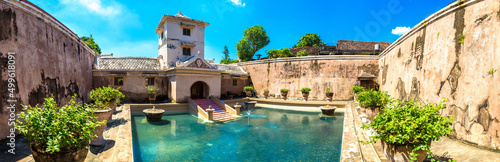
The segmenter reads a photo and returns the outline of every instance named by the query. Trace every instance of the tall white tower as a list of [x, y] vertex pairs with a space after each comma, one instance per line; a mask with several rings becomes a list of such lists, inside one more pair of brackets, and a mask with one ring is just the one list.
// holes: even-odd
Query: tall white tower
[[179, 61], [183, 62], [192, 56], [196, 55], [199, 52], [202, 58], [204, 58], [204, 35], [205, 27], [210, 24], [201, 20], [195, 20], [188, 17], [184, 15], [179, 11], [175, 16], [168, 15], [164, 15], [161, 20], [157, 27], [155, 32], [158, 34], [159, 53], [159, 57], [163, 60], [163, 68], [168, 68], [175, 67], [176, 62]]

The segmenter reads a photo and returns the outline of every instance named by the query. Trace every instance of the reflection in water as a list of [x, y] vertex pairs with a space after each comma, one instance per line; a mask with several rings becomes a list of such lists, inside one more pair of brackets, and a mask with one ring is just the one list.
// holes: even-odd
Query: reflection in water
[[222, 124], [199, 124], [196, 118], [190, 115], [169, 115], [162, 117], [170, 122], [166, 125], [154, 125], [141, 122], [144, 116], [132, 116], [134, 157], [134, 161], [339, 161], [342, 138], [343, 115], [325, 118], [318, 116], [318, 113], [307, 113], [267, 109], [254, 109], [250, 116], [235, 121]]

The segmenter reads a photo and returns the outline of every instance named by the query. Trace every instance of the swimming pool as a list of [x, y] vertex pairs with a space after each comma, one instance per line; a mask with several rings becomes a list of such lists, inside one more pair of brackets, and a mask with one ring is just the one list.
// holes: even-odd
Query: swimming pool
[[165, 115], [162, 122], [156, 123], [148, 123], [143, 115], [132, 115], [132, 128], [134, 161], [314, 161], [318, 160], [325, 161], [340, 161], [340, 156], [342, 141], [343, 123], [344, 113], [337, 113], [332, 117], [322, 117], [317, 113], [292, 111], [263, 108], [254, 109], [249, 119], [246, 115], [236, 121], [221, 124], [213, 123], [200, 123], [198, 118], [188, 114], [172, 115]]

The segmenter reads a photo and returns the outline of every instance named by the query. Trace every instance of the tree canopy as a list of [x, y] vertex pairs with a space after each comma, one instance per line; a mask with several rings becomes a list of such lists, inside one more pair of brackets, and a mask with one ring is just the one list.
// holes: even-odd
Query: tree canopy
[[269, 58], [279, 58], [288, 57], [292, 57], [294, 56], [292, 52], [287, 48], [283, 48], [285, 49], [272, 49], [265, 52], [268, 54]]
[[311, 47], [320, 46], [324, 44], [321, 39], [320, 36], [321, 35], [316, 34], [306, 33], [306, 35], [304, 35], [299, 39], [297, 44], [293, 46], [293, 48], [300, 47], [307, 47], [305, 46]]
[[226, 64], [235, 63], [239, 61], [237, 60], [231, 60], [230, 58], [230, 54], [228, 50], [227, 46], [224, 46], [224, 51], [222, 52], [224, 55], [221, 60], [220, 63], [221, 64]]
[[237, 53], [238, 56], [241, 61], [247, 61], [251, 60], [256, 52], [270, 43], [270, 40], [265, 30], [262, 25], [256, 25], [252, 27], [247, 27], [243, 34], [244, 38], [239, 41], [236, 45]]
[[97, 54], [101, 54], [101, 50], [98, 44], [96, 43], [95, 42], [92, 36], [92, 34], [90, 34], [90, 37], [82, 36], [81, 39], [83, 41]]

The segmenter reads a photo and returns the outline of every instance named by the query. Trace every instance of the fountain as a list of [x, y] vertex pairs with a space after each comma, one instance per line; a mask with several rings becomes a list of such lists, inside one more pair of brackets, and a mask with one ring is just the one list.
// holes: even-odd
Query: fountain
[[162, 109], [155, 109], [155, 107], [154, 105], [152, 109], [147, 109], [143, 110], [143, 113], [147, 114], [146, 115], [147, 120], [150, 122], [152, 122], [161, 121], [162, 115], [163, 117], [164, 110]]
[[335, 106], [325, 105], [327, 106], [320, 106], [319, 108], [321, 109], [322, 113], [323, 114], [329, 116], [334, 116], [334, 113], [337, 107]]
[[249, 119], [251, 115], [252, 110], [255, 108], [255, 103], [256, 105], [257, 101], [253, 101], [247, 102], [249, 101], [244, 101], [246, 114], [247, 114], [248, 123], [249, 125]]

